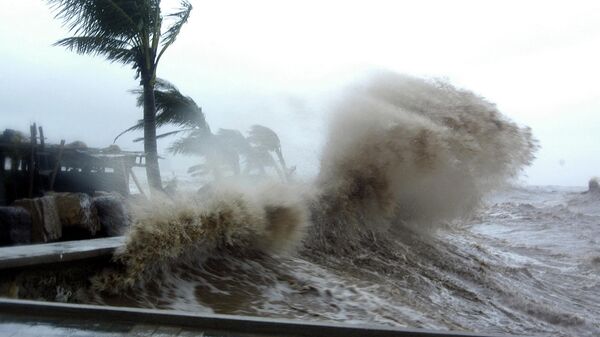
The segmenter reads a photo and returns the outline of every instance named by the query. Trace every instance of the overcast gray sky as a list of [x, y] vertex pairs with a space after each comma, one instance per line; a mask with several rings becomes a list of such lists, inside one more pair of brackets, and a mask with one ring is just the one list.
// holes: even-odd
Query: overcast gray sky
[[[598, 80], [600, 73], [600, 1], [360, 1], [342, 0], [264, 1], [192, 0], [194, 11], [178, 40], [165, 55], [158, 71], [159, 76], [171, 81], [203, 107], [212, 128], [237, 128], [243, 130], [256, 123], [270, 126], [278, 132], [291, 163], [297, 164], [301, 173], [310, 174], [316, 171], [328, 105], [344, 87], [359, 79], [368, 69], [386, 69], [419, 76], [447, 78], [453, 84], [470, 89], [496, 103], [501, 111], [520, 124], [530, 126], [542, 147], [533, 166], [526, 171], [523, 179], [532, 184], [584, 185], [590, 177], [600, 174], [600, 99]], [[137, 86], [130, 68], [105, 62], [102, 58], [78, 55], [50, 45], [68, 34], [43, 0], [0, 0], [0, 129], [7, 127], [26, 130], [30, 122], [41, 124], [51, 141], [80, 139], [93, 146], [107, 146], [118, 133], [141, 117], [141, 111], [135, 107], [135, 98], [127, 91]], [[131, 142], [138, 134], [121, 138], [118, 144], [124, 149], [141, 149], [141, 144]], [[183, 168], [170, 158], [161, 164], [166, 176]], [[167, 7], [175, 5], [176, 1], [162, 1]], [[162, 150], [170, 142], [162, 141]]]

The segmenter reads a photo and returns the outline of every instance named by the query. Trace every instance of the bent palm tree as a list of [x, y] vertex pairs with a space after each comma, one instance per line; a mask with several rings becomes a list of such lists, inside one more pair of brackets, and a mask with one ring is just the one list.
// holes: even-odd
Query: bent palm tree
[[[96, 0], [92, 1], [76, 0], [47, 0], [57, 10], [57, 17], [63, 20], [68, 28], [75, 36], [59, 40], [55, 45], [63, 46], [80, 54], [103, 55], [108, 61], [130, 64], [136, 72], [136, 78], [140, 78], [143, 95], [143, 110], [144, 150], [146, 154], [146, 168], [148, 181], [152, 189], [162, 189], [158, 160], [156, 136], [156, 122], [155, 87], [157, 66], [166, 49], [174, 42], [182, 27], [188, 20], [192, 7], [188, 1], [181, 0], [181, 10], [163, 17], [160, 7], [160, 0]], [[166, 30], [162, 30], [163, 19], [173, 21]]]
[[169, 151], [174, 154], [183, 154], [200, 156], [204, 158], [206, 163], [192, 166], [187, 172], [197, 175], [203, 175], [212, 172], [217, 180], [221, 179], [223, 169], [229, 169], [233, 174], [237, 176], [241, 174], [240, 156], [245, 154], [250, 146], [244, 136], [238, 130], [228, 129], [220, 129], [216, 134], [194, 131], [191, 132], [186, 136], [176, 141], [170, 146]]
[[277, 134], [271, 129], [267, 127], [260, 125], [253, 125], [250, 130], [248, 138], [251, 144], [259, 148], [264, 149], [268, 151], [273, 151], [277, 156], [280, 164], [283, 171], [283, 176], [286, 181], [289, 181], [290, 177], [290, 171], [287, 167], [282, 153], [280, 140]]
[[[266, 174], [265, 168], [272, 167], [284, 181], [289, 181], [290, 172], [285, 165], [278, 136], [275, 132], [264, 126], [256, 125], [252, 127], [249, 137], [245, 137], [238, 130], [230, 129], [221, 129], [215, 134], [196, 129], [173, 143], [168, 150], [175, 154], [182, 154], [195, 155], [205, 158], [205, 163], [191, 167], [188, 172], [194, 175], [204, 175], [212, 171], [217, 180], [222, 177], [222, 168], [229, 168], [234, 175], [247, 174], [257, 171], [261, 176]], [[275, 152], [279, 158], [279, 164], [282, 168], [278, 167], [270, 152]], [[245, 169], [242, 173], [240, 160], [243, 156]]]
[[[265, 168], [272, 167], [282, 179], [287, 180], [283, 170], [279, 168], [269, 152], [275, 152], [279, 158], [280, 164], [289, 175], [289, 170], [285, 167], [279, 138], [273, 130], [260, 125], [253, 126], [246, 138], [240, 131], [232, 129], [220, 129], [215, 135], [211, 132], [201, 108], [195, 102], [191, 97], [183, 95], [174, 85], [163, 79], [157, 79], [155, 91], [157, 112], [156, 117], [156, 126], [174, 125], [180, 127], [181, 129], [158, 135], [157, 139], [180, 133], [186, 133], [186, 135], [172, 143], [168, 150], [174, 154], [196, 155], [204, 158], [205, 162], [191, 167], [188, 172], [195, 176], [205, 175], [212, 172], [217, 180], [222, 178], [222, 170], [231, 170], [234, 175], [247, 174], [257, 170], [262, 175], [266, 174]], [[115, 140], [126, 132], [143, 128], [144, 123], [141, 119], [137, 124], [122, 132]], [[143, 93], [138, 90], [133, 92], [138, 94], [138, 105], [143, 103]], [[245, 168], [243, 173], [240, 158], [245, 158], [244, 164]]]

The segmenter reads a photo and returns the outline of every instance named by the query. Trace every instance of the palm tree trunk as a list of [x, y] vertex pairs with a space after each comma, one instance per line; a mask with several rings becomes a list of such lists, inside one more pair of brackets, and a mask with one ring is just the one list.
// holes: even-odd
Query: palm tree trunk
[[162, 185], [158, 160], [156, 130], [156, 109], [154, 91], [154, 86], [149, 79], [143, 78], [144, 112], [144, 149], [146, 156], [146, 170], [148, 182], [152, 191], [162, 191]]

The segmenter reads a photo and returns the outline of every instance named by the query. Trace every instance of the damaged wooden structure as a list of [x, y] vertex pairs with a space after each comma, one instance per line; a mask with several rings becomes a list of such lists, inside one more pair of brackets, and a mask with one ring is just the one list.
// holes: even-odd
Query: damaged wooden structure
[[17, 131], [8, 129], [0, 134], [0, 245], [38, 243], [121, 235], [124, 226], [128, 224], [128, 211], [124, 209], [125, 199], [130, 193], [129, 179], [132, 178], [140, 191], [142, 190], [132, 170], [134, 166], [144, 166], [144, 153], [121, 151], [115, 144], [103, 149], [87, 147], [82, 141], [66, 144], [64, 140], [59, 144], [46, 144], [42, 128], [32, 124], [29, 137]]
[[9, 205], [17, 199], [37, 197], [43, 196], [47, 191], [66, 192], [79, 192], [91, 194], [97, 191], [113, 191], [125, 196], [129, 195], [129, 180], [131, 176], [138, 185], [132, 170], [134, 166], [145, 166], [145, 155], [141, 152], [121, 151], [118, 146], [114, 145], [101, 149], [88, 147], [81, 142], [66, 143], [62, 140], [60, 144], [46, 144], [42, 128], [33, 124], [30, 129], [30, 136], [26, 137], [18, 131], [7, 129], [0, 136], [0, 206]]

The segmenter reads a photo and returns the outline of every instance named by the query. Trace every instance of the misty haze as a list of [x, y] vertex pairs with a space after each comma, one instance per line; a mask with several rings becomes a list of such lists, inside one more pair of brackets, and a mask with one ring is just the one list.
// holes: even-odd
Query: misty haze
[[26, 0], [1, 3], [0, 60], [0, 336], [124, 336], [128, 335], [211, 336], [436, 336], [450, 331], [458, 336], [600, 336], [600, 150], [600, 96], [596, 87], [600, 72], [600, 3], [582, 0], [568, 3], [530, 2], [423, 1], [418, 3], [383, 1], [330, 1], [322, 2], [159, 0]]

